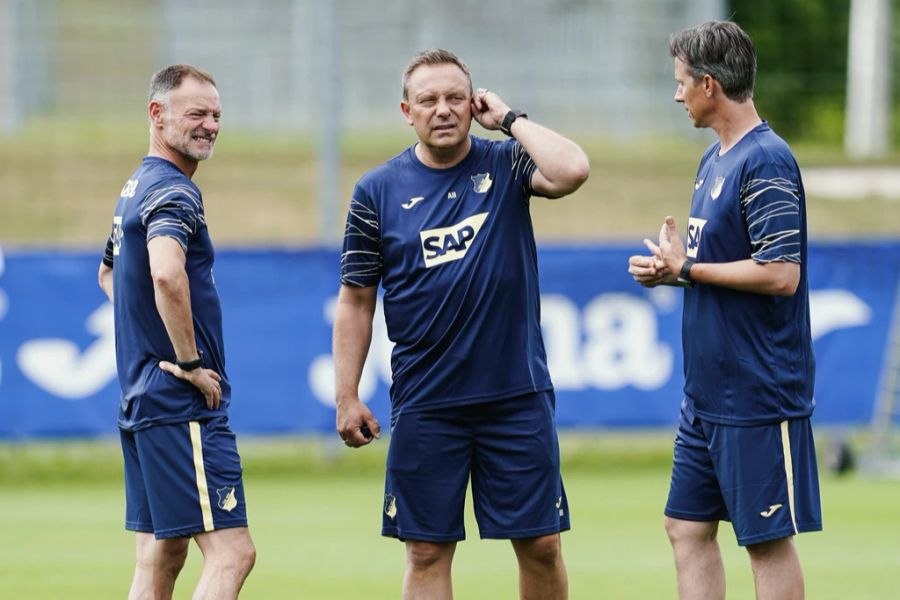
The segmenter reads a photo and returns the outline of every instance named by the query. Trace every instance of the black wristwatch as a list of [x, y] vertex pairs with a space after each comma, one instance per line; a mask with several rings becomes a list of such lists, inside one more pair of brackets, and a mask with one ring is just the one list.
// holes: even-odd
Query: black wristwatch
[[679, 281], [685, 283], [694, 283], [690, 276], [691, 267], [695, 264], [696, 260], [687, 256], [682, 266], [679, 275]]
[[203, 366], [204, 364], [204, 359], [203, 352], [198, 349], [198, 358], [188, 361], [176, 361], [177, 366], [184, 371], [192, 371]]
[[511, 128], [516, 119], [521, 118], [527, 119], [527, 114], [520, 110], [509, 110], [504, 117], [499, 127], [500, 130], [506, 135], [512, 137]]

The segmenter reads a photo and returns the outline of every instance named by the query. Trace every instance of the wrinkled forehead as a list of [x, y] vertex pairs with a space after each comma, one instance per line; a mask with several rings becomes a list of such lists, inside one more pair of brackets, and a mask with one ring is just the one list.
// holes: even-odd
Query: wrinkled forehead
[[407, 91], [410, 98], [414, 98], [424, 93], [445, 93], [461, 90], [467, 92], [471, 92], [471, 82], [468, 76], [456, 65], [452, 63], [446, 63], [435, 65], [420, 65], [410, 74], [407, 84]]
[[186, 110], [198, 109], [207, 112], [221, 112], [221, 106], [218, 91], [213, 84], [193, 78], [187, 76], [178, 88], [173, 89], [167, 94], [168, 102], [173, 109]]

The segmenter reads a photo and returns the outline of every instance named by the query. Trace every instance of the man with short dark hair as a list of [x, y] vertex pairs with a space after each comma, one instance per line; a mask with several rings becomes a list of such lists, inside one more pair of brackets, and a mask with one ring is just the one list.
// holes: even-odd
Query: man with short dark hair
[[[369, 346], [379, 281], [384, 289], [383, 304], [389, 337], [396, 343], [392, 356], [392, 409], [382, 533], [405, 541], [407, 558], [402, 597], [438, 600], [451, 598], [451, 565], [457, 541], [464, 539], [463, 511], [467, 485], [471, 476], [475, 512], [482, 538], [511, 539], [518, 560], [520, 597], [548, 600], [568, 597], [559, 532], [569, 528], [568, 506], [560, 475], [554, 399], [540, 328], [536, 249], [529, 210], [530, 196], [560, 197], [576, 190], [588, 177], [589, 165], [584, 152], [572, 141], [511, 110], [498, 95], [483, 88], [473, 93], [468, 67], [450, 51], [432, 50], [417, 54], [404, 71], [401, 109], [419, 142], [362, 177], [353, 191], [344, 242], [340, 289], [334, 327], [337, 430], [348, 446], [361, 447], [380, 435], [380, 425], [359, 398], [358, 385]], [[492, 141], [468, 135], [473, 117], [487, 130], [502, 130], [510, 139]]]
[[136, 531], [136, 566], [129, 598], [168, 599], [186, 557], [191, 537], [203, 552], [204, 564], [193, 598], [236, 598], [255, 561], [255, 549], [249, 534], [240, 460], [227, 415], [231, 389], [225, 370], [221, 307], [213, 278], [214, 251], [207, 229], [202, 195], [191, 179], [200, 161], [210, 157], [219, 131], [220, 101], [212, 76], [190, 65], [171, 65], [152, 76], [149, 100], [150, 148], [140, 167], [125, 183], [115, 208], [112, 230], [99, 272], [99, 284], [114, 304], [117, 366], [122, 393], [118, 418], [125, 465], [126, 529]]
[[748, 35], [732, 22], [713, 21], [672, 35], [669, 46], [677, 84], [675, 100], [684, 105], [695, 127], [711, 127], [720, 138], [703, 154], [695, 183], [685, 249], [672, 217], [665, 218], [657, 243], [644, 240], [652, 256], [632, 256], [628, 270], [641, 286], [684, 285], [683, 337], [685, 382], [665, 524], [675, 555], [680, 598], [715, 599], [725, 598], [725, 573], [716, 537], [720, 520], [731, 520], [739, 544], [748, 549], [759, 599], [786, 600], [804, 597], [803, 574], [792, 536], [800, 532], [821, 530], [821, 513], [814, 442], [810, 420], [813, 410], [814, 365], [808, 303], [806, 205], [799, 168], [787, 144], [757, 114], [752, 98], [756, 66], [756, 52]]

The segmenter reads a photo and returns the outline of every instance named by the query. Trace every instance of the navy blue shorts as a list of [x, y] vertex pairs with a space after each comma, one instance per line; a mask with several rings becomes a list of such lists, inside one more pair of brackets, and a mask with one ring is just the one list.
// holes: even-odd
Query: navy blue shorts
[[475, 515], [482, 538], [519, 539], [553, 534], [570, 528], [568, 505], [560, 473], [559, 450], [555, 424], [555, 398], [552, 390], [502, 400], [417, 412], [401, 413], [391, 433], [387, 462], [382, 534], [406, 540], [449, 542], [465, 539], [464, 508], [467, 486], [471, 476]]
[[711, 423], [690, 417], [683, 405], [675, 445], [671, 484], [665, 515], [678, 519], [704, 522], [725, 520], [731, 521], [739, 544], [745, 546], [791, 536], [800, 532], [822, 530], [821, 509], [814, 441], [810, 420], [806, 418], [759, 426], [730, 426]]
[[226, 416], [206, 421], [159, 425], [134, 432], [120, 431], [125, 466], [126, 510], [126, 529], [139, 532], [153, 532], [157, 539], [189, 536], [218, 529], [247, 526], [247, 517], [240, 462], [234, 433], [230, 430]]

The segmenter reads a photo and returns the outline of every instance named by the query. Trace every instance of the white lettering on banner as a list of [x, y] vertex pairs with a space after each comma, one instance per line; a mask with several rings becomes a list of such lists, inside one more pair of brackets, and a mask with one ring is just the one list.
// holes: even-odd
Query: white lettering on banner
[[[664, 287], [648, 291], [648, 299], [628, 293], [612, 293], [596, 296], [582, 310], [567, 296], [556, 294], [542, 294], [542, 328], [550, 372], [556, 389], [562, 391], [576, 391], [590, 389], [615, 390], [630, 386], [643, 390], [660, 389], [673, 375], [675, 348], [659, 340], [659, 313], [671, 313], [678, 306], [677, 297], [680, 290]], [[870, 307], [848, 290], [820, 290], [810, 293], [813, 340], [833, 330], [867, 324], [871, 316]], [[388, 338], [380, 301], [374, 318], [372, 342], [359, 386], [359, 396], [364, 401], [370, 400], [380, 381], [387, 385], [391, 382], [390, 357], [393, 345]], [[315, 397], [325, 406], [334, 406], [334, 358], [328, 354], [316, 358], [309, 367], [309, 385]], [[324, 316], [329, 325], [333, 323], [336, 298], [332, 297], [325, 303]]]
[[560, 390], [582, 390], [590, 387], [605, 390], [614, 390], [629, 386], [647, 390], [662, 387], [671, 378], [674, 359], [674, 349], [658, 340], [657, 315], [652, 303], [637, 296], [623, 293], [611, 293], [594, 297], [581, 312], [568, 297], [550, 294], [542, 296], [542, 325], [550, 372], [556, 388]]
[[35, 384], [48, 392], [65, 399], [78, 399], [94, 395], [107, 386], [116, 375], [114, 321], [113, 305], [107, 302], [94, 311], [86, 320], [86, 330], [99, 338], [82, 352], [71, 340], [55, 338], [29, 340], [22, 345], [17, 352], [17, 362], [22, 373]]
[[[631, 386], [644, 390], [659, 389], [672, 377], [674, 349], [658, 339], [659, 314], [671, 313], [678, 305], [673, 287], [650, 290], [647, 299], [627, 293], [613, 293], [596, 296], [582, 309], [565, 295], [547, 294], [542, 296], [542, 327], [551, 375], [557, 389], [576, 391], [591, 388], [610, 390]], [[86, 330], [98, 338], [82, 352], [74, 342], [63, 338], [32, 339], [22, 344], [17, 353], [17, 363], [23, 375], [41, 389], [65, 399], [80, 399], [95, 395], [116, 378], [113, 306], [105, 303], [86, 318]], [[870, 324], [872, 309], [855, 294], [844, 288], [810, 291], [812, 338], [817, 339], [833, 331]], [[390, 357], [393, 345], [388, 337], [380, 300], [375, 313], [371, 346], [359, 386], [360, 397], [364, 402], [372, 398], [380, 381], [388, 385], [391, 381]], [[334, 406], [334, 367], [332, 354], [322, 354], [311, 362], [308, 369], [309, 386], [317, 400], [327, 406]], [[323, 306], [323, 317], [330, 327], [334, 320], [336, 297], [330, 297]], [[5, 316], [6, 296], [0, 288], [0, 321]], [[3, 257], [0, 251], [0, 276], [4, 269]]]
[[815, 340], [834, 330], [867, 325], [871, 319], [871, 308], [852, 292], [842, 289], [810, 291], [810, 304], [811, 338]]
[[[389, 340], [381, 303], [379, 299], [375, 312], [373, 323], [372, 340], [358, 387], [359, 398], [366, 403], [375, 393], [379, 379], [389, 384], [392, 380], [390, 359], [394, 344]], [[310, 364], [308, 371], [308, 379], [310, 388], [317, 401], [332, 408], [335, 404], [335, 375], [333, 355], [324, 354], [316, 357]], [[322, 314], [330, 327], [334, 322], [337, 298], [332, 296], [325, 303]]]

